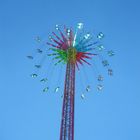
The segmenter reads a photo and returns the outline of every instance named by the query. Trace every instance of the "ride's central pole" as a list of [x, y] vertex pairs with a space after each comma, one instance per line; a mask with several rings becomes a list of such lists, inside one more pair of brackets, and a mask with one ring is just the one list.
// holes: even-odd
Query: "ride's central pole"
[[63, 100], [62, 115], [61, 125], [60, 136], [60, 140], [74, 140], [74, 109], [75, 87], [75, 64], [73, 64], [69, 62], [68, 64], [67, 62], [66, 71], [65, 79], [64, 90], [64, 96]]

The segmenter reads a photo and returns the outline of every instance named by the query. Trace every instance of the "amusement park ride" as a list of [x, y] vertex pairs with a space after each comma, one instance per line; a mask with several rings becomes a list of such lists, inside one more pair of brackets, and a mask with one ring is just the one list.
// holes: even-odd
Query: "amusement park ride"
[[[44, 52], [40, 47], [36, 50], [38, 54], [46, 53], [47, 56], [53, 57], [53, 60], [56, 61], [55, 65], [62, 64], [66, 65], [66, 70], [64, 82], [64, 93], [62, 97], [63, 97], [62, 115], [61, 121], [60, 136], [60, 140], [74, 140], [74, 116], [75, 110], [74, 112], [75, 106], [75, 80], [76, 74], [75, 76], [76, 71], [79, 71], [80, 69], [79, 65], [84, 65], [85, 63], [88, 65], [93, 65], [86, 60], [96, 59], [94, 57], [98, 57], [102, 58], [100, 52], [104, 51], [105, 49], [101, 42], [104, 37], [104, 33], [100, 32], [94, 37], [89, 33], [85, 33], [83, 30], [84, 26], [83, 23], [79, 23], [78, 22], [77, 27], [75, 32], [70, 28], [65, 27], [67, 26], [61, 27], [58, 25], [56, 25], [56, 29], [58, 33], [52, 32], [52, 35], [48, 36], [50, 41], [46, 43], [49, 53]], [[108, 73], [108, 75], [112, 76], [113, 75], [113, 71], [110, 67], [109, 62], [105, 59], [101, 59], [101, 62], [104, 67], [107, 67]], [[109, 57], [114, 56], [114, 52], [111, 50], [107, 51], [106, 52]], [[99, 74], [97, 80], [100, 82], [104, 80], [103, 76]], [[103, 85], [98, 83], [97, 87], [97, 91], [98, 89], [99, 91], [103, 89]], [[46, 78], [40, 79], [40, 82], [46, 83], [49, 79], [45, 77]], [[40, 69], [42, 66], [42, 64], [38, 64], [34, 65], [36, 69]], [[30, 76], [34, 78], [38, 77], [38, 73], [34, 73]], [[48, 92], [49, 88], [48, 86], [43, 89], [43, 92]], [[88, 93], [90, 90], [90, 85], [87, 85], [86, 90]], [[30, 58], [28, 59], [34, 59], [34, 56], [30, 55], [26, 57]], [[55, 87], [55, 92], [59, 91], [60, 87]], [[85, 99], [85, 94], [81, 94], [81, 99]], [[36, 39], [39, 43], [42, 40], [38, 37]]]

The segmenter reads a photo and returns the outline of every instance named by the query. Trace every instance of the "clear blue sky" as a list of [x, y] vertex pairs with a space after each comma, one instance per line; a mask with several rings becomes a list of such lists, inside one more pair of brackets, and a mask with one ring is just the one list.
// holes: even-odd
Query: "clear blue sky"
[[[105, 44], [116, 51], [116, 56], [111, 61], [115, 74], [113, 78], [107, 78], [105, 81], [105, 89], [100, 95], [96, 92], [91, 93], [86, 100], [82, 102], [80, 98], [76, 98], [76, 107], [75, 140], [140, 140], [140, 81], [140, 74], [139, 76], [140, 68], [140, 4], [140, 0], [59, 0], [0, 0], [0, 140], [59, 140], [59, 132], [62, 100], [59, 96], [55, 95], [54, 96], [42, 95], [40, 84], [29, 77], [32, 67], [25, 57], [28, 53], [32, 51], [34, 44], [33, 38], [37, 35], [46, 32], [51, 31], [54, 25], [58, 23], [74, 26], [78, 22], [84, 21], [87, 30], [91, 30], [103, 31], [106, 35]], [[77, 89], [81, 87], [77, 85]]]

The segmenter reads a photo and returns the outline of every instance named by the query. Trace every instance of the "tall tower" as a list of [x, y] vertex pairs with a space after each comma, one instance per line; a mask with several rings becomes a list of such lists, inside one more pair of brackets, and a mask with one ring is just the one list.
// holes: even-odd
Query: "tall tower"
[[[74, 124], [75, 102], [75, 84], [76, 70], [79, 70], [79, 65], [83, 65], [85, 63], [89, 65], [92, 65], [86, 60], [90, 60], [93, 59], [95, 55], [97, 55], [101, 61], [104, 67], [106, 67], [108, 71], [108, 73], [111, 77], [113, 74], [113, 70], [111, 69], [109, 64], [107, 60], [102, 58], [102, 52], [104, 49], [106, 50], [102, 44], [101, 40], [104, 38], [104, 33], [100, 32], [95, 36], [93, 36], [89, 33], [84, 31], [83, 28], [83, 23], [79, 23], [78, 22], [77, 27], [74, 32], [71, 28], [67, 28], [66, 26], [60, 28], [58, 25], [56, 25], [57, 35], [54, 31], [49, 37], [50, 41], [46, 43], [49, 46], [48, 51], [50, 52], [49, 54], [45, 52], [47, 56], [52, 56], [54, 61], [55, 59], [56, 61], [55, 65], [57, 65], [61, 63], [66, 65], [66, 69], [64, 85], [64, 93], [63, 97], [62, 116], [61, 121], [60, 136], [60, 140], [74, 140]], [[97, 86], [97, 90], [102, 90], [103, 86], [102, 85], [103, 78], [102, 75], [98, 75], [98, 79], [99, 83]], [[113, 56], [114, 52], [112, 50], [108, 50], [110, 51], [107, 51], [108, 56]], [[44, 83], [48, 81], [46, 77], [40, 80], [40, 81]], [[31, 75], [33, 78], [38, 77], [38, 73], [34, 73]], [[39, 65], [35, 65], [36, 68], [39, 69], [41, 68], [42, 60]], [[48, 85], [47, 87], [43, 89], [43, 92], [48, 92], [49, 88]], [[37, 49], [38, 54], [42, 54], [42, 50], [41, 49]], [[32, 59], [35, 57], [31, 56], [26, 56], [30, 59]], [[88, 92], [90, 86], [88, 85], [86, 89]], [[40, 38], [37, 38], [38, 42], [40, 42]], [[84, 96], [86, 95], [82, 94], [82, 98], [86, 97]], [[56, 91], [58, 91], [58, 88], [56, 88]]]
[[65, 81], [64, 90], [64, 96], [63, 100], [62, 115], [61, 125], [60, 136], [60, 140], [74, 140], [74, 109], [75, 93], [75, 62], [74, 64], [75, 59], [74, 59], [76, 55], [76, 51], [75, 48], [71, 47], [68, 50], [69, 59], [66, 67]]
[[87, 52], [93, 48], [91, 48], [93, 44], [94, 43], [89, 44], [89, 42], [91, 38], [90, 34], [88, 33], [83, 36], [84, 35], [80, 35], [77, 37], [78, 30], [80, 30], [83, 25], [80, 23], [78, 26], [78, 27], [75, 34], [74, 33], [71, 29], [66, 29], [66, 27], [64, 27], [64, 34], [58, 27], [57, 29], [59, 32], [61, 36], [62, 37], [57, 36], [53, 31], [53, 35], [56, 37], [50, 37], [51, 41], [55, 43], [55, 45], [51, 43], [46, 43], [49, 45], [54, 48], [50, 48], [50, 50], [54, 51], [48, 56], [55, 56], [54, 59], [58, 59], [56, 65], [61, 62], [64, 62], [62, 63], [66, 64], [66, 69], [64, 87], [64, 94], [63, 98], [62, 115], [61, 121], [60, 136], [60, 140], [74, 140], [74, 116], [75, 88], [75, 73], [76, 69], [79, 69], [79, 64], [83, 65], [83, 63], [88, 63], [86, 64], [91, 65], [84, 59], [92, 59], [92, 56], [96, 54], [94, 54]]

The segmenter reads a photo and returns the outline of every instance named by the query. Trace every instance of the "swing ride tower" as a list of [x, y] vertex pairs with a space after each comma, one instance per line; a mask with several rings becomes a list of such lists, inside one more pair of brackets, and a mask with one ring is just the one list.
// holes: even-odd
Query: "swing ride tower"
[[[58, 36], [53, 32], [53, 35], [58, 39], [51, 38], [51, 41], [55, 42], [57, 45], [51, 44], [53, 43], [49, 43], [47, 44], [55, 48], [51, 49], [55, 52], [50, 55], [56, 56], [55, 57], [55, 59], [60, 59], [56, 64], [60, 63], [62, 60], [66, 65], [66, 70], [64, 86], [64, 94], [63, 98], [62, 115], [61, 121], [60, 136], [60, 140], [74, 140], [74, 115], [75, 95], [75, 74], [76, 68], [79, 69], [79, 64], [83, 64], [83, 62], [84, 62], [90, 65], [85, 59], [90, 59], [93, 57], [89, 57], [95, 55], [95, 54], [89, 53], [88, 54], [87, 49], [94, 44], [87, 44], [89, 41], [89, 37], [90, 35], [88, 34], [82, 38], [80, 36], [80, 41], [77, 41], [77, 31], [76, 34], [73, 34], [73, 31], [70, 29], [65, 30], [66, 36], [58, 29], [59, 32], [61, 36], [61, 38]], [[82, 25], [78, 25], [81, 26], [78, 28], [81, 28]]]
[[[104, 36], [104, 35], [101, 31], [96, 37], [96, 39], [93, 39], [93, 36], [89, 33], [87, 33], [83, 32], [83, 23], [78, 23], [77, 26], [76, 30], [74, 32], [71, 28], [67, 28], [64, 25], [63, 32], [57, 24], [56, 26], [56, 30], [57, 30], [59, 35], [58, 35], [54, 32], [51, 33], [53, 34], [49, 36], [49, 42], [47, 42], [47, 45], [50, 46], [49, 51], [50, 53], [46, 55], [54, 58], [52, 59], [56, 61], [55, 65], [57, 65], [61, 63], [66, 65], [66, 70], [64, 82], [64, 92], [63, 96], [62, 115], [61, 120], [60, 135], [60, 139], [58, 140], [74, 140], [74, 124], [75, 104], [75, 84], [76, 70], [80, 69], [79, 65], [84, 65], [84, 63], [91, 65], [87, 60], [92, 60], [96, 54], [100, 58], [102, 58], [100, 54], [99, 53], [103, 51], [104, 47], [100, 41]], [[104, 67], [107, 67], [109, 75], [113, 75], [113, 71], [109, 66], [108, 60], [104, 59], [102, 60], [101, 60]], [[98, 90], [102, 90], [103, 87], [101, 83], [103, 79], [102, 75], [98, 75], [98, 81], [100, 82], [97, 87]], [[114, 52], [111, 50], [107, 52], [109, 56], [113, 56]], [[30, 76], [34, 78], [38, 76], [35, 72]], [[49, 79], [45, 78], [44, 78], [39, 81], [46, 83], [45, 82]], [[49, 88], [50, 87], [46, 87], [43, 91], [44, 92], [48, 92]], [[42, 55], [42, 50], [38, 48], [38, 53]], [[89, 89], [90, 91], [90, 86], [88, 85], [86, 89], [88, 93]], [[40, 68], [42, 66], [40, 65], [35, 65], [36, 68]], [[31, 56], [26, 56], [30, 59], [32, 59], [35, 57]], [[82, 94], [81, 96], [82, 100], [84, 98], [84, 94]], [[56, 87], [56, 92], [58, 91], [59, 87]], [[40, 39], [37, 40], [40, 42]]]

